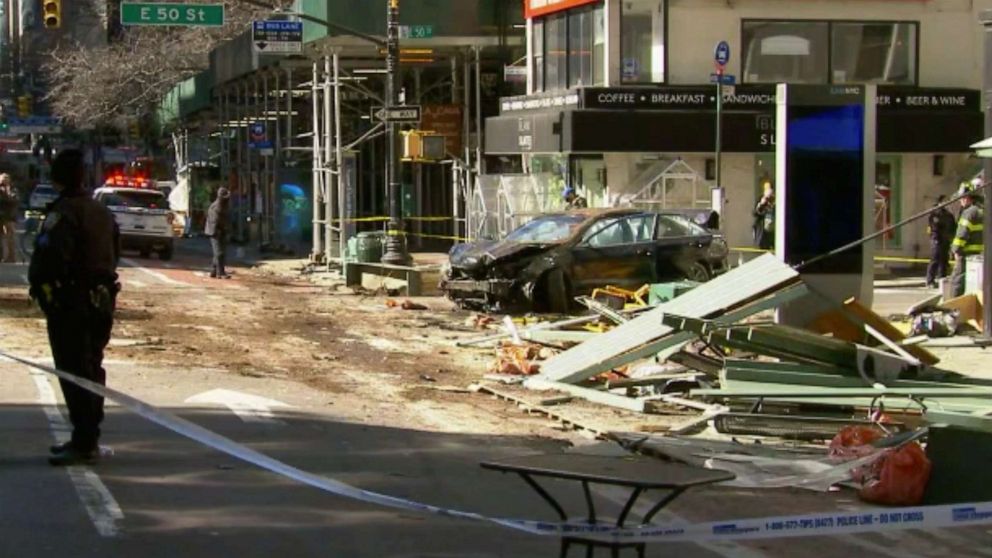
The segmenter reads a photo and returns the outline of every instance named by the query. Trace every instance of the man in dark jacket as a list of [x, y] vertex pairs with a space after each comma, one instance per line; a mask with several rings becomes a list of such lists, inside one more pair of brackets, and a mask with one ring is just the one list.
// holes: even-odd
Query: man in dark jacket
[[16, 190], [13, 186], [9, 174], [3, 172], [0, 176], [0, 238], [2, 238], [2, 262], [7, 263], [16, 263], [17, 259], [16, 250], [16, 226], [19, 198]]
[[[52, 165], [51, 178], [60, 195], [49, 209], [36, 240], [29, 268], [30, 295], [38, 302], [46, 316], [51, 351], [57, 369], [105, 385], [106, 373], [102, 366], [104, 350], [110, 339], [117, 293], [119, 289], [116, 270], [119, 258], [119, 232], [112, 214], [84, 188], [85, 164], [82, 151], [66, 150], [58, 154]], [[104, 415], [103, 398], [68, 381], [59, 379], [73, 428], [70, 442], [52, 446], [50, 464], [58, 466], [92, 463], [98, 456], [99, 427]]]
[[[944, 206], [931, 212], [928, 217], [928, 228], [931, 244], [930, 260], [927, 271], [926, 282], [928, 287], [933, 288], [937, 287], [937, 280], [946, 277], [950, 254], [950, 246], [956, 231], [954, 216]], [[937, 199], [937, 207], [946, 201], [946, 196], [940, 195]]]
[[226, 247], [228, 236], [228, 222], [229, 218], [228, 209], [230, 194], [228, 189], [222, 187], [218, 189], [215, 201], [209, 206], [205, 228], [205, 234], [210, 238], [213, 255], [211, 277], [229, 279], [230, 275], [226, 273], [225, 267]]

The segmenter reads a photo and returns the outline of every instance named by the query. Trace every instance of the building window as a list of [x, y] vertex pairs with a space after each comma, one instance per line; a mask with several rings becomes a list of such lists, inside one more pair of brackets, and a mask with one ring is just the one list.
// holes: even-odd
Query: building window
[[752, 83], [851, 83], [916, 84], [918, 24], [914, 22], [841, 22], [819, 21], [771, 21], [745, 20], [742, 25], [743, 80]]
[[535, 92], [540, 92], [544, 90], [544, 71], [545, 67], [544, 62], [545, 55], [544, 40], [544, 23], [543, 19], [535, 19], [532, 26], [532, 42], [533, 88]]
[[534, 92], [559, 90], [571, 87], [601, 85], [605, 83], [605, 33], [604, 7], [600, 4], [533, 19], [532, 56], [534, 83]]
[[833, 83], [861, 83], [914, 84], [916, 75], [916, 58], [917, 46], [916, 25], [908, 23], [838, 23], [832, 24], [831, 34], [832, 50], [831, 63]]
[[621, 4], [621, 46], [622, 52], [621, 77], [622, 83], [663, 83], [666, 79], [666, 19], [667, 0], [624, 0]]
[[569, 14], [569, 38], [568, 47], [569, 59], [568, 86], [592, 85], [594, 81], [592, 68], [593, 24], [592, 12], [588, 10], [575, 10]]
[[829, 48], [829, 25], [825, 22], [773, 22], [745, 21], [743, 25], [743, 44], [742, 51], [744, 80], [748, 82], [827, 83]]
[[567, 30], [567, 17], [563, 15], [548, 16], [545, 22], [545, 87], [546, 91], [565, 89], [568, 83]]

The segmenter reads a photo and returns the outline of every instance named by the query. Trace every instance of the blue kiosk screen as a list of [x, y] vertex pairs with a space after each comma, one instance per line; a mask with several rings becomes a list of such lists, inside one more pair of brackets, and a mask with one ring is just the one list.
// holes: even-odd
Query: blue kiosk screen
[[[835, 107], [789, 107], [788, 114], [786, 151], [788, 172], [786, 199], [786, 261], [790, 264], [799, 264], [863, 237], [864, 139], [864, 107], [859, 105]], [[804, 273], [861, 273], [863, 248], [859, 246], [836, 256], [823, 260], [803, 269]]]

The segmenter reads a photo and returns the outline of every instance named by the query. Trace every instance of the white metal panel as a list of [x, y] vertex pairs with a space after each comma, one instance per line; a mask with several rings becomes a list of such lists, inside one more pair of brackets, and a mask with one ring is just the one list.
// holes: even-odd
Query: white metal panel
[[708, 318], [797, 279], [800, 274], [771, 255], [766, 254], [670, 301], [632, 320], [552, 358], [543, 365], [540, 379], [569, 383], [583, 380], [602, 372], [601, 365], [609, 360], [634, 350], [664, 336], [669, 335], [673, 330], [661, 323], [662, 315], [668, 313], [697, 318]]

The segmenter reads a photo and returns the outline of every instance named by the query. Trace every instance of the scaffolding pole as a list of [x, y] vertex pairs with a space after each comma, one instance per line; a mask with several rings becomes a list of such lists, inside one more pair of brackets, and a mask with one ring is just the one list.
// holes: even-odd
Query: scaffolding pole
[[320, 143], [320, 125], [321, 121], [319, 87], [319, 67], [318, 62], [314, 61], [312, 67], [311, 95], [312, 113], [312, 206], [313, 212], [312, 247], [311, 260], [317, 263], [322, 262], [325, 254], [323, 242], [323, 232], [321, 215], [323, 202], [322, 182], [323, 176], [322, 168], [323, 162], [322, 151]]
[[334, 138], [334, 178], [336, 185], [337, 197], [339, 241], [339, 255], [342, 268], [345, 264], [347, 254], [346, 221], [348, 217], [345, 210], [346, 204], [343, 158], [342, 128], [341, 89], [341, 79], [340, 56], [338, 52], [333, 52], [333, 69], [334, 121], [335, 125]]
[[324, 54], [323, 59], [324, 69], [323, 94], [323, 132], [322, 147], [324, 151], [323, 162], [321, 169], [325, 187], [325, 212], [324, 237], [326, 260], [329, 265], [331, 259], [336, 209], [336, 200], [332, 186], [334, 177], [330, 170], [334, 164], [333, 141], [333, 113], [332, 86], [331, 82], [333, 75], [331, 58]]

